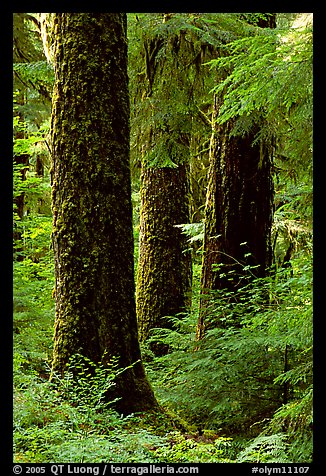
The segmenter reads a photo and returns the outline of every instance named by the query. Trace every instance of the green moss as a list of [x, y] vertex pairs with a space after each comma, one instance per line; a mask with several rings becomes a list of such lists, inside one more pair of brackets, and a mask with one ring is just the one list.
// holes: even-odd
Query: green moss
[[[63, 372], [70, 356], [78, 352], [95, 362], [99, 362], [105, 352], [112, 356], [118, 356], [121, 367], [128, 367], [140, 359], [134, 296], [132, 220], [129, 161], [129, 114], [127, 66], [127, 53], [125, 39], [121, 38], [124, 14], [55, 14], [57, 27], [55, 53], [56, 84], [55, 88], [52, 127], [53, 154], [52, 175], [54, 224], [53, 231], [53, 246], [55, 253], [56, 295], [56, 316], [53, 361], [53, 371]], [[137, 368], [124, 373], [117, 386], [118, 397], [123, 397], [119, 405], [127, 412], [157, 404], [140, 363]], [[116, 41], [110, 34], [103, 40], [101, 31], [116, 31]], [[107, 68], [106, 61], [112, 62], [112, 68]], [[134, 398], [133, 388], [138, 389]], [[113, 66], [112, 57], [116, 58]]]
[[139, 332], [141, 340], [145, 340], [153, 327], [166, 327], [170, 325], [164, 317], [181, 313], [186, 311], [191, 285], [191, 257], [183, 252], [186, 247], [185, 238], [173, 224], [184, 223], [189, 221], [187, 201], [187, 175], [183, 166], [176, 169], [143, 169], [141, 195], [140, 240], [136, 298]]

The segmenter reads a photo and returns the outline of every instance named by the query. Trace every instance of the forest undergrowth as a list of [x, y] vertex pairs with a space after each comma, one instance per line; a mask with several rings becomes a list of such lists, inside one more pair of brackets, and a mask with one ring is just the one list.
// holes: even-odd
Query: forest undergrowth
[[[192, 304], [188, 314], [166, 316], [167, 328], [154, 328], [141, 346], [143, 363], [161, 410], [155, 413], [119, 414], [106, 397], [121, 370], [114, 359], [107, 365], [92, 362], [77, 354], [72, 356], [63, 375], [51, 374], [54, 337], [55, 302], [54, 262], [51, 236], [52, 226], [49, 131], [54, 74], [52, 66], [46, 62], [39, 30], [35, 27], [41, 20], [37, 15], [16, 13], [14, 17], [14, 146], [13, 177], [14, 220], [13, 305], [13, 423], [14, 463], [210, 463], [309, 463], [313, 461], [313, 351], [312, 288], [313, 284], [312, 209], [312, 24], [308, 14], [278, 14], [278, 29], [262, 29], [258, 36], [252, 33], [253, 18], [244, 23], [226, 14], [163, 14], [162, 19], [149, 14], [129, 14], [129, 69], [131, 106], [131, 157], [135, 277], [139, 259], [139, 230], [141, 199], [140, 157], [151, 150], [146, 143], [144, 131], [157, 129], [155, 139], [159, 148], [174, 139], [176, 155], [191, 148], [192, 192], [193, 223], [176, 224], [187, 236], [192, 255]], [[255, 141], [270, 144], [273, 151], [274, 194], [272, 235], [273, 265], [266, 277], [257, 279], [253, 267], [243, 265], [243, 278], [215, 265], [221, 282], [239, 280], [232, 292], [224, 289], [207, 294], [204, 338], [196, 342], [196, 331], [199, 313], [204, 233], [203, 215], [206, 197], [210, 139], [212, 132], [212, 93], [229, 87], [219, 116], [227, 120], [240, 113], [235, 134], [247, 133], [258, 120], [261, 130]], [[157, 54], [160, 89], [156, 99], [137, 89], [149, 71], [148, 48], [153, 46], [152, 60], [164, 39], [168, 48]], [[168, 88], [170, 72], [174, 73], [176, 52], [189, 42], [192, 57], [180, 57], [180, 63], [194, 66], [196, 70], [185, 70], [185, 84], [191, 86], [184, 99], [181, 87]], [[204, 55], [222, 46], [224, 55], [207, 63]], [[215, 68], [232, 73], [216, 86]], [[187, 143], [189, 116], [193, 128], [191, 142]], [[145, 31], [143, 50], [138, 49]], [[183, 132], [171, 136], [169, 129]], [[149, 75], [151, 94], [153, 77]]]
[[[114, 360], [109, 368], [98, 364], [90, 374], [90, 363], [77, 354], [71, 361], [63, 378], [57, 375], [49, 381], [52, 350], [54, 313], [52, 256], [48, 246], [49, 226], [45, 219], [42, 227], [31, 222], [24, 230], [25, 247], [30, 256], [14, 263], [14, 442], [15, 462], [276, 462], [310, 462], [312, 458], [312, 348], [311, 295], [312, 267], [310, 253], [303, 249], [291, 262], [291, 267], [281, 268], [269, 278], [251, 281], [238, 291], [236, 305], [230, 293], [220, 291], [212, 302], [211, 315], [228, 320], [236, 318], [241, 325], [225, 329], [211, 328], [199, 345], [194, 341], [198, 313], [200, 264], [194, 266], [193, 312], [181, 319], [177, 316], [166, 317], [173, 322], [173, 329], [155, 329], [142, 350], [146, 370], [162, 410], [159, 414], [119, 415], [104, 398], [106, 390], [113, 385], [117, 371]], [[159, 342], [169, 349], [168, 355], [157, 356], [150, 350]], [[47, 250], [42, 257], [35, 257], [42, 250]]]

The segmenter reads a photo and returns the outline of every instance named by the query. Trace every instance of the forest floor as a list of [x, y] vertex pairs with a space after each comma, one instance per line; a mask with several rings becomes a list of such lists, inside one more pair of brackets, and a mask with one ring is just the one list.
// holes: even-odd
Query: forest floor
[[126, 416], [120, 415], [112, 409], [112, 405], [107, 405], [101, 397], [108, 383], [106, 375], [100, 371], [92, 378], [86, 378], [86, 371], [80, 363], [79, 380], [73, 378], [72, 373], [68, 371], [65, 377], [49, 382], [53, 337], [54, 301], [51, 296], [52, 288], [51, 280], [39, 280], [28, 276], [25, 268], [24, 273], [25, 277], [16, 273], [17, 285], [14, 289], [14, 357], [13, 361], [14, 395], [14, 462], [20, 463], [71, 462], [114, 462], [141, 463], [176, 462], [233, 462], [238, 448], [232, 446], [231, 438], [219, 436], [209, 431], [199, 434], [195, 428], [184, 421], [175, 413], [163, 407], [160, 414], [135, 414]]
[[[14, 264], [14, 308], [13, 325], [14, 335], [13, 364], [14, 402], [14, 463], [102, 463], [175, 463], [310, 462], [312, 452], [312, 405], [310, 342], [311, 338], [309, 289], [311, 266], [301, 260], [297, 278], [290, 277], [287, 281], [279, 280], [280, 293], [275, 308], [266, 307], [261, 313], [254, 314], [243, 329], [231, 329], [226, 332], [217, 329], [208, 347], [193, 353], [197, 311], [176, 323], [179, 329], [168, 331], [161, 329], [161, 338], [170, 345], [170, 353], [162, 357], [155, 356], [148, 345], [142, 347], [144, 366], [162, 411], [156, 414], [142, 413], [120, 416], [103, 397], [109, 387], [114, 383], [115, 371], [97, 365], [91, 377], [84, 360], [76, 356], [70, 363], [64, 376], [50, 379], [54, 321], [53, 272], [50, 262], [38, 263], [27, 258]], [[249, 293], [244, 289], [244, 304], [247, 317], [249, 306], [259, 301], [259, 287], [255, 287]], [[292, 362], [293, 368], [284, 374], [284, 352], [289, 346], [288, 342], [293, 342]], [[284, 389], [289, 393], [289, 386], [283, 376], [293, 379], [292, 401], [283, 405]]]

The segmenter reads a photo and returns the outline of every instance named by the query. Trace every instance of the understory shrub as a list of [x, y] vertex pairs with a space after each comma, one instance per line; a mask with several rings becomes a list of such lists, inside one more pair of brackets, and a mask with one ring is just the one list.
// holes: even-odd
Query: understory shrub
[[[152, 331], [152, 339], [160, 339], [172, 349], [169, 354], [148, 360], [148, 372], [156, 392], [161, 402], [179, 415], [197, 430], [209, 429], [223, 436], [247, 438], [248, 448], [258, 447], [262, 458], [281, 458], [285, 461], [310, 461], [312, 457], [312, 267], [310, 257], [303, 253], [291, 261], [291, 273], [286, 269], [280, 269], [268, 278], [254, 280], [237, 291], [237, 299], [231, 300], [229, 295], [220, 293], [213, 300], [211, 322], [222, 314], [226, 322], [240, 319], [241, 325], [224, 328], [210, 328], [201, 342], [195, 342], [196, 315], [189, 315], [183, 320], [172, 318], [174, 329], [157, 329]], [[242, 458], [249, 458], [249, 453], [242, 453]], [[275, 451], [268, 445], [273, 443]]]
[[[52, 382], [42, 380], [32, 372], [28, 379], [18, 378], [19, 385], [15, 388], [14, 441], [16, 462], [99, 462], [109, 461], [120, 462], [126, 461], [139, 462], [144, 460], [158, 461], [151, 449], [163, 444], [164, 439], [137, 427], [133, 430], [134, 416], [122, 417], [110, 407], [112, 402], [107, 402], [104, 397], [107, 390], [113, 385], [117, 370], [114, 360], [111, 366], [96, 365], [79, 355], [75, 355], [71, 360], [63, 377], [56, 375]], [[16, 365], [16, 375], [26, 361], [18, 357]]]
[[[15, 390], [14, 439], [15, 462], [39, 463], [44, 462], [73, 462], [77, 463], [112, 462], [116, 463], [123, 462], [134, 463], [149, 462], [223, 462], [230, 461], [225, 454], [231, 439], [215, 437], [202, 441], [194, 435], [185, 435], [175, 429], [172, 433], [173, 424], [166, 417], [162, 418], [143, 415], [132, 415], [125, 417], [118, 414], [104, 398], [106, 390], [112, 386], [117, 371], [114, 360], [109, 368], [94, 364], [79, 355], [75, 355], [71, 360], [63, 377], [56, 376], [52, 382], [41, 380], [33, 371], [28, 378], [18, 377], [18, 385]], [[16, 366], [16, 374], [21, 370], [26, 361], [17, 357]]]

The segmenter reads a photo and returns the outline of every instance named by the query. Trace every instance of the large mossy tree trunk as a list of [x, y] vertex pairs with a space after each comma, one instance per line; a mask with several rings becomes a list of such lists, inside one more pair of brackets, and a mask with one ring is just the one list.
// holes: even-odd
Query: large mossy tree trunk
[[[204, 250], [202, 266], [200, 311], [197, 328], [197, 339], [202, 338], [209, 325], [210, 304], [214, 301], [214, 290], [222, 290], [231, 293], [236, 303], [236, 291], [252, 278], [265, 276], [272, 261], [271, 234], [273, 215], [273, 182], [271, 172], [271, 156], [260, 144], [252, 144], [255, 136], [253, 132], [242, 137], [229, 135], [233, 126], [232, 121], [220, 126], [216, 124], [218, 105], [215, 98], [213, 118], [213, 128], [210, 146], [210, 163], [205, 214]], [[213, 316], [214, 326], [223, 327], [231, 324], [219, 322], [219, 316]]]
[[167, 167], [160, 168], [150, 167], [143, 167], [141, 178], [141, 201], [139, 255], [137, 287], [137, 313], [140, 337], [143, 341], [149, 336], [151, 328], [171, 328], [171, 323], [165, 316], [174, 316], [187, 312], [191, 301], [191, 253], [186, 251], [187, 245], [185, 236], [176, 225], [187, 223], [189, 219], [189, 189], [188, 164], [180, 164], [177, 168]]
[[52, 122], [53, 247], [55, 256], [56, 306], [54, 345], [52, 371], [62, 373], [71, 355], [79, 353], [95, 362], [105, 362], [113, 356], [117, 357], [121, 368], [132, 366], [118, 376], [115, 396], [121, 397], [116, 407], [121, 411], [127, 413], [153, 408], [157, 405], [143, 368], [138, 339], [134, 291], [133, 241], [129, 153], [129, 103], [127, 61], [126, 13], [64, 13], [54, 15], [53, 31], [55, 43], [54, 48], [55, 87], [53, 99]]

